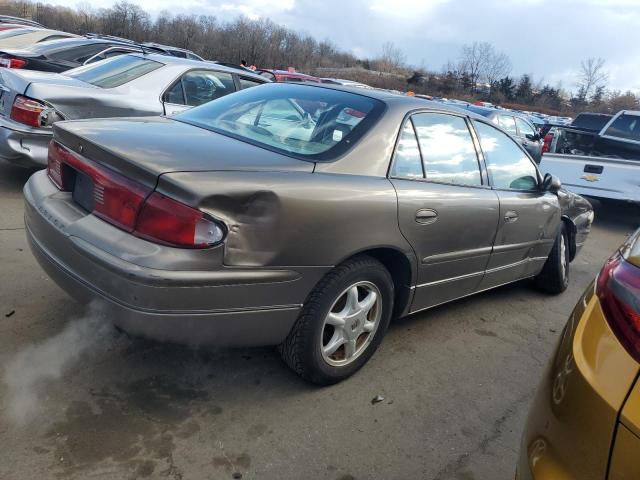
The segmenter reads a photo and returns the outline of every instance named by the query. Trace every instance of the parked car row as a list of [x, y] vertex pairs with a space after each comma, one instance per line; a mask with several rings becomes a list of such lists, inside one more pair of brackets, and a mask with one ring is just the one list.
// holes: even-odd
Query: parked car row
[[180, 58], [172, 56], [146, 53], [129, 53], [116, 56], [81, 67], [56, 74], [20, 69], [0, 69], [0, 158], [25, 166], [46, 167], [48, 144], [52, 136], [52, 127], [57, 121], [95, 118], [170, 115], [207, 102], [239, 90], [267, 82], [264, 78], [251, 72], [244, 72], [214, 63]]

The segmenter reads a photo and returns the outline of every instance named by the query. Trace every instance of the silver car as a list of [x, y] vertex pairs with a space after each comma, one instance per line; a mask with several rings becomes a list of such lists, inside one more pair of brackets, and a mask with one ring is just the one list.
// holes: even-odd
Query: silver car
[[268, 80], [258, 75], [212, 63], [160, 55], [140, 54], [121, 55], [59, 74], [17, 69], [0, 69], [0, 158], [27, 167], [45, 167], [47, 160], [47, 147], [52, 135], [52, 125], [59, 120], [117, 117], [171, 115], [242, 89], [268, 82]]
[[593, 218], [590, 204], [580, 196], [562, 190], [556, 178], [541, 175], [533, 161], [517, 142], [482, 116], [423, 100], [367, 89], [274, 83], [242, 91], [168, 118], [143, 118], [61, 122], [55, 125], [47, 170], [35, 173], [24, 188], [26, 230], [33, 253], [51, 277], [77, 299], [105, 304], [114, 322], [127, 331], [160, 339], [221, 346], [278, 345], [286, 362], [303, 377], [318, 383], [334, 383], [356, 372], [376, 350], [392, 317], [399, 317], [516, 280], [534, 277], [540, 289], [558, 294], [569, 285], [569, 264], [585, 241]]

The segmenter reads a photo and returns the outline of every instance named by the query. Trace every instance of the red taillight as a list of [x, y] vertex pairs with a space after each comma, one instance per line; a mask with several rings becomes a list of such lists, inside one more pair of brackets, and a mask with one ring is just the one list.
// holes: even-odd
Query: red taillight
[[159, 243], [178, 247], [197, 248], [206, 248], [223, 240], [225, 231], [218, 223], [205, 217], [201, 211], [190, 207], [157, 192], [152, 193], [153, 189], [132, 181], [108, 168], [98, 164], [76, 154], [53, 140], [49, 145], [48, 168], [48, 175], [58, 188], [65, 191], [72, 191], [74, 187], [73, 183], [76, 175], [83, 174], [90, 178], [92, 183], [92, 213], [106, 221], [137, 236]]
[[135, 234], [142, 237], [174, 246], [194, 248], [203, 248], [222, 241], [224, 233], [220, 226], [211, 220], [204, 217], [202, 212], [174, 200], [155, 191], [149, 197], [144, 204], [138, 219]]
[[9, 68], [19, 69], [24, 67], [27, 63], [27, 61], [22, 59], [13, 58], [7, 57], [0, 57], [0, 67]]
[[640, 363], [640, 269], [627, 261], [618, 253], [607, 261], [600, 273], [597, 282], [596, 292], [608, 323], [618, 339], [633, 358]]
[[46, 105], [40, 102], [21, 95], [17, 95], [14, 100], [11, 111], [10, 118], [16, 121], [33, 127], [42, 127], [42, 113], [47, 109]]
[[49, 147], [48, 166], [48, 173], [53, 182], [62, 190], [69, 191], [73, 189], [72, 183], [76, 171], [86, 175], [91, 179], [93, 188], [92, 197], [93, 209], [92, 213], [117, 226], [130, 232], [134, 230], [138, 213], [146, 197], [151, 193], [152, 189], [130, 180], [110, 169], [90, 161], [77, 155], [56, 142], [51, 142]]
[[547, 133], [544, 138], [543, 140], [543, 144], [541, 152], [543, 154], [549, 152], [553, 138], [553, 134], [551, 133]]

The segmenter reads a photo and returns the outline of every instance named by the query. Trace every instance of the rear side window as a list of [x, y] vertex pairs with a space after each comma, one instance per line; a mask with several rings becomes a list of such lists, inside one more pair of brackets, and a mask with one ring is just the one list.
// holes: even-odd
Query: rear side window
[[264, 148], [307, 159], [326, 160], [334, 158], [351, 147], [364, 134], [383, 112], [385, 107], [382, 102], [366, 96], [324, 88], [281, 83], [267, 85], [263, 87], [246, 89], [177, 115], [173, 119], [214, 131]]
[[622, 114], [607, 128], [604, 134], [610, 136], [629, 140], [640, 141], [640, 116], [624, 114]]
[[487, 124], [473, 120], [477, 131], [491, 181], [494, 188], [501, 189], [531, 191], [538, 187], [537, 171], [531, 160], [517, 144], [505, 133]]
[[69, 76], [102, 88], [112, 88], [120, 86], [155, 70], [163, 66], [162, 63], [145, 58], [132, 55], [120, 55], [102, 62], [94, 63], [65, 72], [65, 75]]
[[243, 89], [249, 88], [263, 84], [265, 82], [261, 82], [254, 80], [242, 77], [239, 78], [240, 84], [240, 88]]
[[184, 91], [186, 105], [193, 106], [198, 106], [208, 102], [227, 95], [235, 91], [235, 86], [232, 75], [224, 72], [204, 71], [191, 71], [184, 75], [181, 79]]
[[404, 126], [400, 135], [394, 156], [393, 164], [390, 175], [397, 178], [423, 178], [424, 176], [421, 157], [417, 139], [413, 125], [411, 121], [407, 121]]
[[477, 154], [468, 126], [464, 118], [447, 114], [433, 113], [420, 113], [412, 116], [412, 120], [417, 136], [423, 160], [425, 174], [427, 180], [436, 182], [463, 185], [478, 186], [482, 184]]

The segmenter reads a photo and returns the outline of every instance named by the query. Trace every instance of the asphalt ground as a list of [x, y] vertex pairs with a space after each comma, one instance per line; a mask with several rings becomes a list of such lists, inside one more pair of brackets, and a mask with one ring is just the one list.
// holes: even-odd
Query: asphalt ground
[[[571, 266], [571, 287], [559, 297], [538, 293], [527, 280], [429, 310], [394, 323], [375, 356], [354, 378], [326, 389], [310, 386], [288, 370], [273, 348], [224, 350], [196, 349], [132, 338], [114, 331], [99, 313], [76, 304], [47, 277], [32, 257], [24, 237], [22, 188], [30, 172], [0, 163], [0, 366], [0, 478], [5, 480], [46, 479], [333, 479], [512, 479], [527, 410], [545, 364], [577, 299], [596, 275], [605, 259], [640, 223], [640, 209], [625, 204], [595, 204], [596, 220], [587, 244]], [[380, 394], [385, 399], [372, 405], [372, 399]]]

